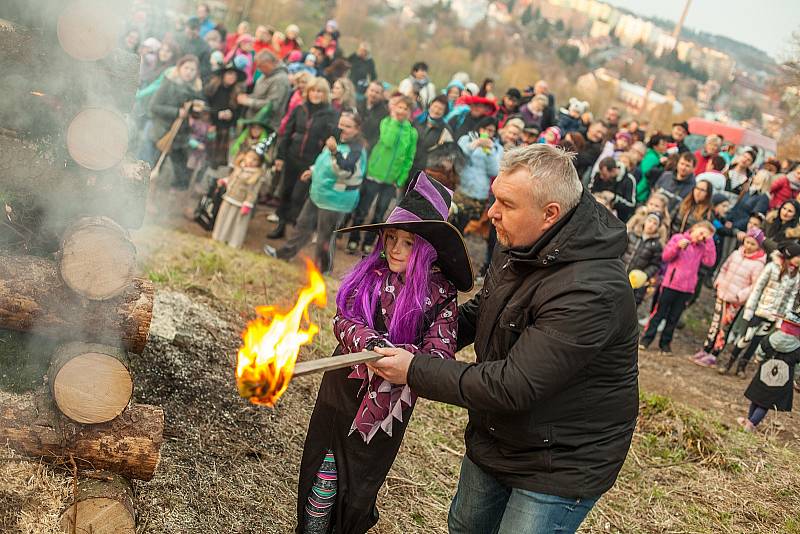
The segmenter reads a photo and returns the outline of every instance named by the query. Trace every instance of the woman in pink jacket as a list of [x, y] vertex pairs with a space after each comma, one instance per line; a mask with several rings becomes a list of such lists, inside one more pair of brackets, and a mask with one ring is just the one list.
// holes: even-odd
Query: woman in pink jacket
[[696, 286], [700, 264], [711, 268], [716, 262], [716, 250], [712, 237], [715, 231], [713, 225], [707, 221], [702, 221], [693, 225], [688, 232], [676, 234], [670, 239], [662, 254], [662, 259], [666, 264], [666, 268], [657, 302], [640, 342], [639, 349], [646, 351], [655, 338], [660, 320], [667, 319], [659, 343], [660, 354], [671, 355], [671, 343], [674, 331], [687, 304], [693, 295]]
[[766, 262], [766, 254], [762, 248], [765, 238], [764, 234], [759, 228], [751, 228], [747, 233], [742, 246], [733, 252], [722, 266], [714, 285], [717, 291], [714, 311], [704, 346], [694, 357], [693, 362], [703, 367], [713, 367], [720, 353], [724, 350], [729, 330], [740, 309], [746, 302]]

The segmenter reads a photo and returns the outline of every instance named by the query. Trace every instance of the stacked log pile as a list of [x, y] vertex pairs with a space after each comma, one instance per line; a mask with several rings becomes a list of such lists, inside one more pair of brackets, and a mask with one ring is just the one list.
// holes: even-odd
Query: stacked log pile
[[136, 275], [136, 250], [127, 233], [142, 224], [149, 183], [149, 165], [129, 157], [127, 115], [132, 109], [140, 64], [137, 56], [119, 49], [127, 0], [5, 0], [0, 5], [0, 93], [0, 253], [0, 328], [59, 340], [41, 389], [25, 396], [0, 394], [0, 443], [7, 443], [18, 452], [70, 469], [76, 481], [74, 494], [60, 521], [64, 532], [136, 532], [132, 479], [151, 480], [159, 461], [164, 425], [164, 412], [158, 407], [133, 403], [134, 383], [129, 358], [144, 351], [152, 314], [154, 286]]

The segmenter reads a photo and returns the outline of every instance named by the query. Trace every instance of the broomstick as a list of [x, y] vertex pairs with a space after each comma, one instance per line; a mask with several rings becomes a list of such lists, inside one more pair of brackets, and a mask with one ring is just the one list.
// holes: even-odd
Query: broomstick
[[161, 167], [166, 157], [170, 151], [185, 118], [188, 115], [188, 111], [192, 104], [191, 101], [185, 103], [182, 107], [187, 113], [184, 117], [180, 115], [175, 119], [167, 133], [156, 142], [156, 148], [161, 151], [160, 156], [150, 175], [151, 188], [160, 173]]

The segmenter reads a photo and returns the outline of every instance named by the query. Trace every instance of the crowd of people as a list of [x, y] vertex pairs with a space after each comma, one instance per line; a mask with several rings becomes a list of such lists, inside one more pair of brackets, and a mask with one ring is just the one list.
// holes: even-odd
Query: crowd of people
[[[717, 135], [707, 136], [702, 147], [692, 152], [684, 141], [690, 133], [687, 121], [675, 122], [669, 132], [650, 131], [649, 125], [636, 117], [625, 118], [615, 106], [595, 118], [588, 103], [573, 97], [561, 108], [544, 80], [495, 96], [495, 81], [487, 78], [480, 86], [458, 72], [442, 91], [436, 90], [424, 61], [413, 63], [408, 76], [394, 85], [381, 80], [367, 42], [361, 42], [353, 53], [345, 56], [336, 20], [329, 20], [307, 45], [295, 24], [280, 30], [241, 22], [233, 33], [210, 19], [208, 6], [200, 3], [195, 16], [176, 21], [162, 34], [139, 39], [147, 30], [141, 27], [128, 33], [123, 45], [141, 54], [140, 86], [132, 122], [138, 156], [154, 164], [171, 129], [175, 134], [167, 151], [173, 170], [172, 188], [179, 190], [210, 175], [216, 202], [209, 203], [208, 226], [214, 239], [241, 247], [258, 202], [276, 207], [269, 219], [275, 224], [267, 239], [289, 238], [281, 247], [264, 246], [266, 254], [287, 260], [316, 239], [315, 262], [324, 273], [332, 270], [337, 229], [345, 225], [379, 224], [421, 171], [455, 192], [448, 220], [459, 232], [476, 234], [486, 239], [486, 259], [476, 278], [482, 281], [498, 237], [486, 213], [495, 200], [491, 189], [504, 154], [516, 147], [538, 143], [558, 146], [575, 154], [574, 165], [585, 188], [628, 226], [628, 248], [623, 259], [634, 283], [637, 306], [651, 296], [640, 349], [648, 349], [658, 336], [660, 353], [670, 354], [673, 335], [684, 311], [695, 302], [704, 286], [716, 290], [714, 313], [706, 342], [693, 361], [743, 377], [753, 354], [769, 354], [770, 331], [782, 332], [797, 311], [800, 256], [800, 173], [797, 162], [764, 157], [757, 147], [736, 146]], [[375, 233], [352, 231], [345, 246], [348, 253], [368, 255], [375, 249]], [[729, 356], [721, 356], [727, 345], [733, 347]]]

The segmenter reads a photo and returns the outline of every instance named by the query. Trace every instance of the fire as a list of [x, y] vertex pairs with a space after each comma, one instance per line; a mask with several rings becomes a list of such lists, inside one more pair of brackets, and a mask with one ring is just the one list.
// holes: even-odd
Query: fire
[[[236, 377], [240, 395], [255, 404], [262, 404], [272, 407], [287, 388], [292, 375], [299, 351], [301, 346], [310, 343], [319, 330], [318, 326], [310, 321], [308, 309], [312, 302], [321, 307], [326, 306], [326, 288], [322, 277], [311, 261], [307, 259], [306, 263], [308, 278], [307, 286], [302, 289], [294, 307], [284, 315], [277, 312], [273, 306], [260, 306], [256, 308], [257, 317], [249, 323], [243, 334], [243, 345], [238, 351]], [[306, 328], [301, 328], [301, 322], [305, 324]]]

